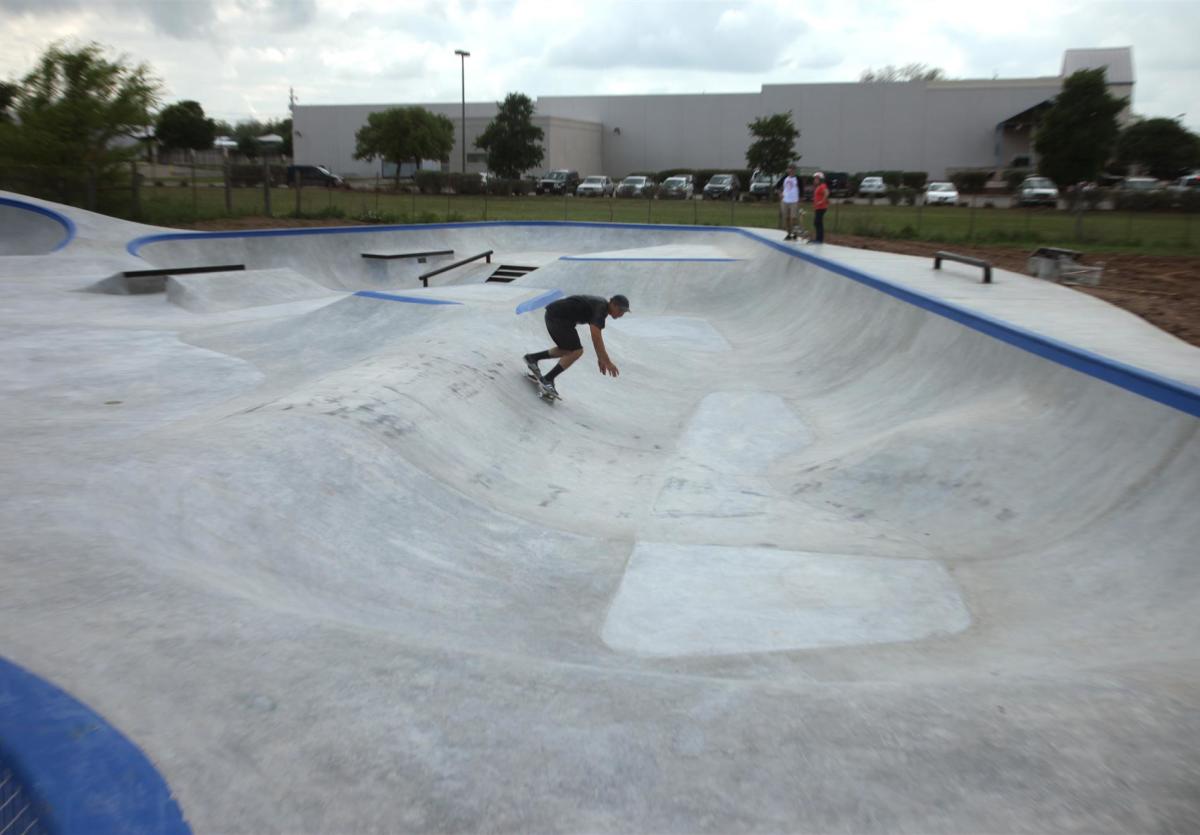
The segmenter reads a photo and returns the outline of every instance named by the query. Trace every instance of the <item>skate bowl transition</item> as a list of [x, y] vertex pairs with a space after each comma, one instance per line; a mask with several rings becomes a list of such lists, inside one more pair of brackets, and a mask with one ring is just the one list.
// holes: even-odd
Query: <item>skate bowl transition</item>
[[[1200, 352], [1122, 311], [1056, 284], [1000, 271], [989, 285], [969, 266], [827, 246], [792, 247], [770, 230], [528, 222], [201, 233], [148, 228], [8, 194], [10, 209], [72, 231], [66, 243], [49, 233], [36, 251], [0, 250], [3, 503], [0, 703], [20, 706], [23, 735], [0, 709], [0, 760], [48, 831], [69, 831], [74, 808], [104, 806], [114, 829], [210, 833], [409, 831], [1187, 832], [1200, 826]], [[523, 378], [522, 354], [548, 347], [541, 308], [563, 294], [622, 294], [632, 310], [604, 330], [619, 379], [600, 376], [592, 349], [557, 382], [563, 401], [546, 405]], [[66, 780], [49, 776], [89, 734], [98, 740]]]

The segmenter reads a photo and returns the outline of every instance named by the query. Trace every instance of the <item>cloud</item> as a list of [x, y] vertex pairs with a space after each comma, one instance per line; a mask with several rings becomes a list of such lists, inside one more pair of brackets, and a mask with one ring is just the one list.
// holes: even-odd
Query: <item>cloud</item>
[[208, 37], [217, 21], [216, 9], [213, 0], [188, 0], [184, 2], [163, 3], [151, 1], [143, 4], [142, 12], [158, 32], [181, 40]]
[[78, 9], [84, 5], [80, 0], [0, 0], [0, 11], [10, 12], [14, 14], [37, 13], [55, 13]]
[[167, 84], [165, 102], [194, 98], [210, 113], [235, 121], [255, 113], [274, 118], [285, 116], [289, 86], [304, 103], [458, 102], [460, 92], [458, 48], [467, 49], [466, 86], [469, 101], [497, 101], [515, 90], [532, 96], [757, 91], [761, 85], [856, 81], [865, 68], [917, 62], [940, 67], [952, 78], [1015, 78], [1058, 74], [1064, 49], [1133, 45], [1136, 79], [1134, 110], [1149, 117], [1190, 111], [1184, 123], [1194, 130], [1200, 125], [1200, 109], [1191, 102], [1200, 77], [1194, 33], [1200, 29], [1200, 3], [1151, 0], [1008, 0], [1004, 14], [959, 0], [843, 0], [811, 5], [790, 0], [615, 0], [581, 3], [555, 0], [0, 0], [0, 78], [23, 78], [52, 42], [100, 43], [132, 64], [145, 63]]
[[[712, 3], [680, 4], [647, 4], [637, 6], [637, 14], [607, 14], [602, 6], [586, 7], [587, 13], [564, 31], [556, 28], [556, 44], [544, 52], [549, 66], [604, 70], [626, 67], [729, 73], [762, 73], [778, 65], [787, 48], [794, 47], [807, 31], [807, 23], [790, 15], [782, 16], [775, 8], [762, 3], [740, 5], [731, 9]], [[629, 12], [631, 5], [617, 4], [616, 9]]]

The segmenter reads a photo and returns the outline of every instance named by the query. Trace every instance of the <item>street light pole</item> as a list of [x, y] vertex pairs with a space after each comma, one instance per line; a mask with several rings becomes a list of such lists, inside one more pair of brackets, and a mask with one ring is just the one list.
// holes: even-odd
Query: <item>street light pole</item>
[[470, 51], [459, 50], [455, 50], [455, 54], [460, 56], [462, 79], [462, 108], [461, 112], [462, 126], [462, 173], [466, 174], [466, 137], [465, 114], [465, 58], [470, 56]]

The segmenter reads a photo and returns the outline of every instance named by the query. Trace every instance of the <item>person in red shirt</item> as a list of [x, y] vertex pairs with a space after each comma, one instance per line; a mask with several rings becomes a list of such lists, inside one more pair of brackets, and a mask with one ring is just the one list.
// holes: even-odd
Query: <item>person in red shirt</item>
[[824, 243], [824, 217], [828, 208], [829, 190], [824, 181], [824, 173], [818, 172], [813, 176], [814, 184], [813, 200], [814, 218], [813, 222], [815, 235], [814, 243]]

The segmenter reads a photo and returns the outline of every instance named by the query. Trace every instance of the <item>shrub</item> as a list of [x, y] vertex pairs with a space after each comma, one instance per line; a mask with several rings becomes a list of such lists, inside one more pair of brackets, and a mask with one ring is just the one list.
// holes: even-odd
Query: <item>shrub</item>
[[1028, 168], [1011, 168], [1004, 171], [1003, 176], [1006, 182], [1008, 190], [1011, 192], [1016, 190], [1024, 179], [1034, 174], [1033, 170]]
[[890, 205], [895, 206], [899, 204], [902, 196], [901, 189], [894, 187], [888, 187], [885, 193], [885, 197]]
[[902, 172], [901, 177], [901, 182], [902, 186], [918, 191], [923, 190], [928, 179], [928, 172]]
[[421, 194], [440, 194], [447, 178], [442, 172], [434, 171], [422, 171], [415, 172], [414, 176], [414, 180]]
[[1117, 191], [1114, 203], [1116, 209], [1128, 211], [1146, 211], [1161, 210], [1169, 208], [1172, 202], [1171, 195], [1164, 192], [1139, 192]]
[[462, 173], [450, 174], [451, 186], [456, 194], [465, 195], [481, 195], [484, 191], [484, 185], [482, 180], [478, 174], [470, 173], [463, 174]]
[[377, 211], [373, 209], [364, 209], [354, 216], [354, 219], [365, 223], [380, 224], [395, 224], [401, 222], [400, 217], [392, 213]]
[[966, 194], [976, 194], [981, 192], [990, 177], [990, 172], [986, 171], [960, 171], [952, 175], [951, 179], [959, 192]]

